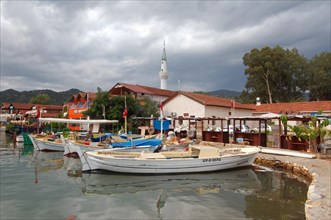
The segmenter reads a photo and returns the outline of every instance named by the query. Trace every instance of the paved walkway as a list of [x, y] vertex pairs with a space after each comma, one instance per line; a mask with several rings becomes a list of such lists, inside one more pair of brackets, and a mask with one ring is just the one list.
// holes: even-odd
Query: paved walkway
[[311, 220], [331, 220], [331, 161], [323, 159], [308, 159], [296, 157], [284, 156], [278, 155], [264, 154], [260, 153], [257, 158], [256, 163], [261, 165], [268, 166], [276, 166], [284, 168], [294, 173], [301, 175], [305, 175], [311, 178], [312, 180], [308, 190], [307, 196], [307, 200], [305, 206], [305, 211], [306, 219]]

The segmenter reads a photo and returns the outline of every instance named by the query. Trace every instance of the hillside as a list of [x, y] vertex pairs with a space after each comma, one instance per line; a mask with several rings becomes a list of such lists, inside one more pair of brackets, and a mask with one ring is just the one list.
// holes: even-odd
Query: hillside
[[239, 97], [241, 94], [241, 92], [229, 90], [227, 90], [221, 89], [223, 90], [218, 90], [209, 92], [207, 93], [213, 96], [215, 96], [227, 98], [235, 98], [233, 99], [239, 98]]
[[46, 94], [50, 97], [51, 101], [50, 105], [61, 105], [69, 100], [72, 96], [72, 95], [77, 94], [82, 91], [76, 89], [72, 89], [65, 91], [60, 92], [56, 92], [52, 90], [40, 90], [24, 91], [20, 92], [12, 89], [7, 89], [9, 90], [1, 91], [0, 94], [0, 103], [6, 102], [19, 103], [29, 103], [29, 102], [32, 97], [35, 97], [40, 94]]
[[[24, 91], [20, 92], [12, 89], [7, 89], [9, 90], [1, 91], [0, 94], [0, 103], [6, 102], [19, 103], [29, 103], [30, 99], [33, 97], [35, 97], [40, 94], [46, 94], [50, 97], [51, 101], [50, 105], [51, 104], [56, 105], [61, 105], [69, 100], [72, 96], [73, 95], [77, 94], [82, 91], [75, 89], [71, 89], [66, 91], [60, 92], [54, 92], [56, 91], [45, 89], [47, 90], [40, 90]], [[216, 96], [220, 97], [236, 99], [239, 98], [239, 97], [241, 93], [236, 91], [226, 90], [218, 90], [214, 91], [208, 92], [203, 92], [204, 94], [208, 94], [212, 96]]]

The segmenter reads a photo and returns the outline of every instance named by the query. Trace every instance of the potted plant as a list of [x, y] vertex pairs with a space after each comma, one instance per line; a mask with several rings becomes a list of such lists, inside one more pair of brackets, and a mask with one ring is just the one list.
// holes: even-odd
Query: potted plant
[[[316, 116], [311, 117], [311, 118], [308, 122], [302, 123], [299, 125], [290, 125], [286, 123], [288, 119], [287, 115], [283, 115], [282, 117], [281, 115], [281, 121], [285, 128], [286, 130], [287, 126], [295, 135], [298, 139], [300, 141], [306, 141], [308, 144], [308, 150], [306, 151], [316, 153], [318, 152], [318, 147], [317, 149], [318, 143], [317, 141], [319, 137], [322, 140], [325, 135], [329, 135], [331, 133], [324, 128], [329, 125], [329, 121], [326, 119], [319, 119], [318, 120]], [[290, 141], [292, 139], [293, 135], [287, 135], [287, 137]]]

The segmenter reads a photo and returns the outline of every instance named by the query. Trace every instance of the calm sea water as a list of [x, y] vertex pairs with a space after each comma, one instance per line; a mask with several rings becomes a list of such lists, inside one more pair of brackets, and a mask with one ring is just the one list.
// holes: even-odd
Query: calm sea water
[[218, 172], [195, 174], [165, 175], [132, 175], [107, 172], [80, 173], [81, 164], [79, 159], [65, 157], [60, 153], [29, 152], [29, 148], [21, 146], [15, 146], [10, 137], [2, 133], [0, 145], [1, 178], [0, 193], [0, 219], [7, 219], [118, 219], [305, 219], [304, 208], [308, 187], [304, 182], [289, 178], [286, 174], [264, 169], [260, 167], [247, 168]]

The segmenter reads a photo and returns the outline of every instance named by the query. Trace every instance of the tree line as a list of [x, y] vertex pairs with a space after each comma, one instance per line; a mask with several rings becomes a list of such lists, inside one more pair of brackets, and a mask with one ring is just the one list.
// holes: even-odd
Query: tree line
[[254, 103], [258, 96], [262, 103], [291, 102], [300, 101], [304, 101], [304, 94], [308, 92], [310, 101], [331, 100], [331, 52], [323, 52], [309, 59], [300, 54], [297, 49], [285, 49], [279, 46], [272, 48], [267, 46], [260, 49], [254, 48], [243, 56], [243, 63], [245, 66], [245, 74], [247, 77], [245, 88], [242, 92], [240, 97], [241, 103]]

